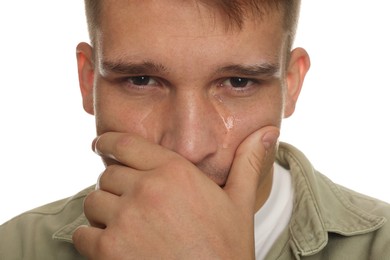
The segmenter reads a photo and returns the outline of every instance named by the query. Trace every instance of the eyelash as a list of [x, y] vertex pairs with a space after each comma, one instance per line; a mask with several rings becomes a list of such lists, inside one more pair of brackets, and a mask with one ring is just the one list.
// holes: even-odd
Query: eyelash
[[[151, 76], [143, 75], [139, 76], [134, 76], [125, 78], [121, 81], [126, 84], [130, 84], [132, 87], [141, 89], [150, 86], [157, 86], [159, 83], [157, 79]], [[147, 80], [148, 82], [148, 84], [134, 84], [136, 83], [134, 82], [140, 80]], [[154, 83], [150, 84], [150, 82], [151, 81]]]

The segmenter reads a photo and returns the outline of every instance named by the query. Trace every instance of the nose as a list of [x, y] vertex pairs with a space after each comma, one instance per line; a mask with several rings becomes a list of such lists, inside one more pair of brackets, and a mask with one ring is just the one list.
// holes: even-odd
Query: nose
[[210, 99], [205, 95], [187, 91], [177, 92], [171, 97], [169, 104], [169, 112], [164, 117], [166, 120], [162, 123], [166, 125], [164, 133], [161, 140], [161, 145], [170, 149], [178, 153], [196, 165], [200, 163], [205, 159], [216, 153], [218, 148], [218, 124], [220, 124], [216, 110]]

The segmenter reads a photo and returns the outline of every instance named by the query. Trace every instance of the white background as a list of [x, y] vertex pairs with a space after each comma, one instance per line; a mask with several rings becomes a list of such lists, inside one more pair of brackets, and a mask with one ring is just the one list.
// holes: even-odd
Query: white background
[[[80, 41], [88, 41], [84, 18], [83, 1], [24, 0], [16, 1], [0, 1], [0, 223], [28, 209], [71, 195], [95, 182], [103, 167], [98, 157], [91, 152], [90, 145], [95, 135], [93, 117], [86, 114], [82, 109], [78, 86], [75, 56], [75, 46]], [[290, 142], [305, 152], [315, 167], [335, 181], [351, 188], [381, 199], [390, 202], [389, 176], [390, 118], [390, 83], [390, 40], [389, 36], [390, 14], [390, 1], [380, 0], [303, 0], [301, 18], [296, 45], [305, 47], [311, 55], [312, 63], [295, 115], [285, 122], [281, 140]]]

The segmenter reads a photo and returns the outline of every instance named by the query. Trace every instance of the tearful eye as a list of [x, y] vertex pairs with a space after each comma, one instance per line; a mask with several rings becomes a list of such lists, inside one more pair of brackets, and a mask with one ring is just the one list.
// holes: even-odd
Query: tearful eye
[[156, 81], [154, 80], [149, 76], [134, 76], [136, 77], [131, 77], [128, 79], [132, 84], [140, 86], [145, 85], [152, 85], [156, 84]]
[[251, 80], [247, 78], [233, 77], [228, 79], [222, 84], [230, 86], [234, 88], [243, 88], [248, 86], [248, 84]]
[[230, 81], [231, 85], [236, 88], [243, 88], [243, 87], [247, 86], [249, 80], [245, 78], [241, 78], [235, 77], [233, 78], [231, 78]]

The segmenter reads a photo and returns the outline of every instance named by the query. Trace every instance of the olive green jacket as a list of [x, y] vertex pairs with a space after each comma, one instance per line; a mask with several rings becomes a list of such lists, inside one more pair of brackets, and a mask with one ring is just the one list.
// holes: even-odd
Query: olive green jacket
[[[293, 213], [289, 226], [282, 234], [267, 255], [266, 259], [351, 259], [355, 260], [364, 259], [390, 259], [390, 223], [385, 221], [390, 219], [390, 205], [372, 198], [356, 193], [333, 183], [324, 176], [314, 170], [303, 154], [290, 145], [281, 144], [278, 152], [277, 159], [280, 164], [291, 171], [295, 193]], [[77, 227], [88, 222], [83, 214], [83, 201], [85, 197], [95, 187], [90, 187], [74, 196], [33, 210], [23, 214], [3, 224], [0, 228], [0, 260], [27, 259], [51, 260], [72, 259], [83, 259], [74, 248], [72, 242], [72, 234]]]

